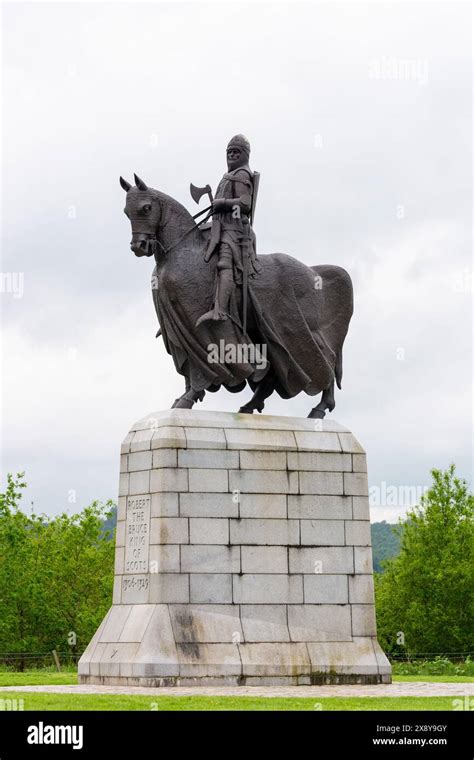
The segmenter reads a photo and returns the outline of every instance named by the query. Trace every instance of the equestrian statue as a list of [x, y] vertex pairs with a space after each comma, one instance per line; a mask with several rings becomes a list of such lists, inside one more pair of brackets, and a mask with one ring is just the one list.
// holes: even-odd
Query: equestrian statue
[[219, 182], [214, 198], [210, 186], [190, 186], [192, 198], [198, 203], [203, 195], [209, 195], [210, 205], [193, 216], [176, 199], [150, 187], [136, 175], [134, 187], [121, 177], [120, 184], [126, 192], [125, 212], [131, 223], [132, 232], [131, 249], [136, 256], [154, 257], [156, 264], [152, 277], [152, 295], [165, 348], [173, 358], [176, 369], [185, 379], [185, 392], [172, 404], [173, 408], [192, 408], [197, 401], [202, 401], [206, 391], [215, 392], [223, 386], [232, 393], [242, 391], [248, 383], [253, 394], [250, 400], [239, 409], [240, 413], [262, 412], [265, 401], [274, 391], [287, 400], [303, 391], [311, 396], [322, 393], [321, 399], [307, 416], [320, 419], [335, 408], [334, 383], [341, 389], [342, 371], [342, 349], [353, 310], [353, 292], [351, 278], [343, 268], [331, 265], [309, 266], [282, 252], [257, 256], [256, 236], [253, 229], [260, 175], [249, 168], [250, 144], [244, 135], [235, 135], [226, 147], [227, 171]]

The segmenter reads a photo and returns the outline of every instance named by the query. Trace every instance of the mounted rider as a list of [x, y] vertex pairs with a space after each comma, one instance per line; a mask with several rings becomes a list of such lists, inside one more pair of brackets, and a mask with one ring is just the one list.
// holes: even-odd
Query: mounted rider
[[196, 327], [203, 322], [210, 320], [220, 321], [229, 318], [229, 302], [235, 285], [242, 286], [243, 315], [242, 320], [244, 332], [246, 328], [247, 283], [249, 278], [254, 278], [261, 270], [261, 265], [257, 260], [255, 235], [252, 228], [258, 186], [259, 174], [251, 170], [249, 166], [250, 144], [246, 137], [240, 134], [231, 138], [226, 149], [228, 171], [223, 176], [217, 188], [216, 196], [212, 203], [213, 216], [210, 239], [205, 254], [205, 261], [209, 261], [213, 254], [217, 253], [217, 269], [218, 273], [215, 299], [213, 308], [197, 320]]

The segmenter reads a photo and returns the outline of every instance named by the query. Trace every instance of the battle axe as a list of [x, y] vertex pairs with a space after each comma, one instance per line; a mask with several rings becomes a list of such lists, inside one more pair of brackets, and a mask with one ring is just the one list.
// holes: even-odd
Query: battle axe
[[204, 187], [197, 187], [191, 183], [190, 186], [190, 192], [193, 199], [199, 205], [200, 200], [203, 195], [208, 195], [212, 205], [213, 200], [213, 196], [211, 188], [209, 184]]

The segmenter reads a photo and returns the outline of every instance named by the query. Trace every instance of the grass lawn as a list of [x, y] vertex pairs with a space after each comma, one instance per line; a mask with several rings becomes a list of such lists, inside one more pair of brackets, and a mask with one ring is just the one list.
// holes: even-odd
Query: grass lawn
[[[0, 686], [54, 685], [73, 685], [78, 683], [76, 671], [60, 671], [33, 670], [22, 672], [0, 671]], [[417, 681], [428, 682], [461, 683], [474, 682], [474, 676], [460, 676], [442, 675], [438, 676], [425, 675], [393, 676], [393, 682], [413, 682]]]
[[180, 697], [156, 697], [121, 695], [88, 695], [3, 692], [0, 698], [21, 700], [24, 711], [53, 711], [57, 710], [70, 711], [78, 710], [91, 711], [101, 710], [112, 711], [170, 711], [245, 710], [254, 711], [271, 710], [294, 711], [334, 711], [338, 710], [373, 711], [381, 710], [396, 711], [404, 710], [417, 711], [451, 711], [453, 707], [453, 697], [343, 698], [277, 698], [184, 696]]
[[[0, 692], [0, 699], [22, 700], [25, 711], [38, 710], [111, 710], [116, 711], [127, 710], [183, 711], [222, 710], [302, 710], [306, 711], [323, 710], [432, 710], [441, 711], [453, 709], [453, 697], [327, 697], [318, 699], [317, 697], [273, 698], [224, 696], [220, 697], [190, 696], [96, 695], [66, 694], [51, 694], [36, 692]], [[23, 672], [0, 672], [0, 686], [55, 685], [77, 685], [77, 671], [66, 671], [62, 672], [34, 670]], [[394, 682], [411, 682], [415, 681], [461, 683], [474, 681], [474, 677], [460, 676], [394, 676]]]

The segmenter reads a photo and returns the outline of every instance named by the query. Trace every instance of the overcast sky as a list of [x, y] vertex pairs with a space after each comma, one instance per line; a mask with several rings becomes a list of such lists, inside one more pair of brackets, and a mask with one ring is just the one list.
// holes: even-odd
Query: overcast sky
[[[398, 487], [398, 506], [372, 508], [372, 520], [393, 519], [404, 513], [402, 489], [427, 486], [430, 468], [456, 463], [459, 473], [471, 481], [472, 281], [469, 271], [471, 242], [471, 5], [454, 3], [322, 4], [98, 4], [5, 4], [3, 8], [3, 164], [2, 273], [2, 324], [3, 360], [2, 485], [8, 472], [25, 471], [29, 486], [24, 501], [49, 514], [80, 509], [92, 500], [117, 497], [120, 443], [132, 423], [152, 411], [168, 408], [184, 387], [159, 339], [150, 292], [151, 259], [137, 259], [129, 250], [130, 226], [122, 212], [125, 196], [117, 181], [120, 174], [131, 180], [135, 171], [150, 185], [170, 194], [194, 211], [188, 183], [215, 185], [225, 169], [225, 147], [231, 135], [243, 131], [252, 142], [251, 166], [262, 173], [256, 228], [260, 254], [283, 250], [309, 264], [328, 263], [346, 267], [355, 283], [355, 311], [345, 347], [343, 389], [332, 417], [352, 430], [367, 450], [370, 486], [380, 489]], [[266, 412], [306, 417], [316, 399], [301, 395], [293, 400], [269, 399]], [[251, 396], [248, 390], [237, 396], [226, 393], [212, 394], [197, 408], [234, 411]]]

